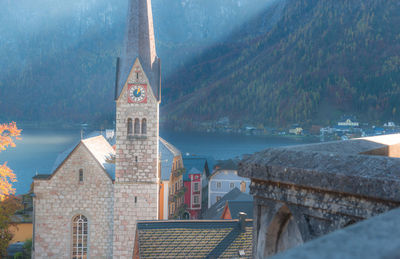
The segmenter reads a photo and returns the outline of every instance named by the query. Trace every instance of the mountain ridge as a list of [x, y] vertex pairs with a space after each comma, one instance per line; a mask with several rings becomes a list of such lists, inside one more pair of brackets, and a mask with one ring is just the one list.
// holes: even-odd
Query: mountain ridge
[[[166, 87], [172, 89], [191, 89], [190, 95], [184, 95], [177, 99], [166, 97], [167, 103], [165, 107], [166, 124], [172, 127], [176, 125], [181, 128], [196, 128], [199, 121], [215, 121], [222, 117], [228, 117], [234, 125], [250, 124], [264, 126], [300, 123], [305, 125], [318, 124], [330, 125], [344, 114], [353, 114], [365, 121], [399, 120], [399, 103], [400, 91], [398, 84], [400, 77], [399, 49], [400, 29], [392, 25], [400, 23], [400, 5], [394, 1], [379, 2], [374, 0], [330, 2], [314, 0], [302, 0], [300, 1], [287, 1], [281, 18], [273, 28], [258, 39], [248, 39], [246, 48], [230, 49], [228, 45], [211, 48], [204, 56], [214, 56], [214, 60], [221, 56], [236, 55], [235, 59], [212, 63], [214, 71], [210, 73], [207, 66], [199, 67], [194, 65], [184, 68], [187, 74], [184, 83], [173, 77]], [[196, 71], [206, 71], [206, 77], [201, 73], [196, 75]], [[219, 48], [225, 48], [225, 53], [220, 54]], [[237, 32], [233, 39], [240, 37], [241, 33]]]

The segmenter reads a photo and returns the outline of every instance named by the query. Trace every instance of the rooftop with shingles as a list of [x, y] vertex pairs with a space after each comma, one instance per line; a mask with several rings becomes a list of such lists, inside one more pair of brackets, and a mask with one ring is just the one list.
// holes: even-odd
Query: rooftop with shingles
[[[141, 258], [240, 258], [252, 258], [252, 220], [245, 220], [246, 227], [243, 231], [238, 220], [181, 220], [179, 221], [138, 221], [137, 226], [138, 250]], [[245, 254], [240, 256], [239, 251]]]

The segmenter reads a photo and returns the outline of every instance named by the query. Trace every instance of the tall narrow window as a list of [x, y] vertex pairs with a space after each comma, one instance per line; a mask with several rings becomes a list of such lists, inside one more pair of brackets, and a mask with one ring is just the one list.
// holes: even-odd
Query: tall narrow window
[[137, 117], [134, 122], [134, 133], [135, 135], [140, 134], [140, 121]]
[[83, 169], [79, 169], [79, 182], [82, 183], [83, 181]]
[[132, 119], [130, 118], [128, 118], [127, 123], [127, 133], [128, 135], [132, 135], [133, 132], [132, 127]]
[[87, 258], [88, 248], [88, 222], [87, 218], [83, 215], [78, 215], [73, 218], [72, 227], [72, 259], [82, 259]]
[[142, 119], [142, 134], [145, 135], [147, 134], [147, 121], [144, 117], [144, 119]]

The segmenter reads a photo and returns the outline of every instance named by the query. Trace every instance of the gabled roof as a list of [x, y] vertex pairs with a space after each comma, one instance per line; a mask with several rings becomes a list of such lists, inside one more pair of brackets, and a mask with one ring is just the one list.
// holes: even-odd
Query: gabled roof
[[[179, 221], [139, 221], [137, 224], [137, 232], [136, 237], [138, 242], [135, 251], [138, 251], [140, 258], [240, 258], [252, 258], [252, 220], [244, 220], [245, 228], [242, 230], [239, 220], [215, 220], [211, 221], [191, 220], [181, 220]], [[240, 250], [244, 256], [240, 256]]]
[[51, 173], [52, 174], [56, 173], [55, 172], [65, 160], [71, 153], [80, 143], [80, 141], [76, 141], [73, 145], [67, 148], [67, 149], [62, 152], [57, 156], [52, 168]]
[[219, 160], [217, 164], [214, 167], [216, 170], [218, 166], [218, 170], [236, 170], [238, 169], [238, 165], [240, 161], [239, 159], [229, 159], [227, 160]]
[[159, 148], [161, 164], [161, 180], [165, 181], [170, 179], [170, 175], [172, 170], [174, 157], [182, 155], [181, 154], [181, 153], [178, 149], [168, 142], [162, 138], [160, 136], [159, 141]]
[[119, 61], [117, 61], [117, 73], [115, 95], [115, 99], [117, 100], [127, 80], [131, 70], [137, 58], [138, 58], [148, 79], [157, 100], [160, 100], [160, 69], [161, 63], [156, 53], [151, 0], [129, 0], [129, 4], [127, 18], [124, 45], [121, 55], [122, 55]]
[[93, 131], [84, 136], [85, 139], [95, 137], [101, 135], [108, 141], [111, 146], [115, 145], [116, 143], [116, 137], [115, 130], [113, 129], [108, 129], [104, 130], [98, 131]]
[[205, 156], [189, 155], [185, 155], [187, 156], [183, 156], [183, 164], [187, 171], [191, 171], [192, 167], [198, 170], [199, 171], [203, 172], [204, 168], [207, 167], [206, 174], [207, 177], [209, 177], [213, 169], [215, 163], [216, 163], [214, 158], [210, 156]]
[[236, 187], [222, 197], [219, 201], [214, 204], [208, 209], [203, 213], [202, 218], [205, 219], [220, 219], [227, 201], [252, 201], [253, 199], [252, 195], [247, 194], [242, 192], [237, 188]]
[[96, 159], [103, 168], [109, 175], [111, 179], [115, 179], [115, 163], [108, 162], [116, 155], [115, 151], [103, 136], [102, 135], [100, 136], [94, 137], [82, 140], [82, 142]]
[[186, 170], [184, 174], [183, 175], [183, 181], [190, 181], [190, 179], [189, 175], [198, 174], [202, 175], [201, 174], [203, 173], [196, 168], [192, 167], [190, 170]]
[[231, 200], [227, 200], [225, 206], [225, 210], [228, 209], [231, 215], [232, 219], [238, 219], [239, 217], [239, 212], [243, 212], [247, 214], [247, 217], [252, 219], [253, 217], [253, 201], [243, 201]]
[[[84, 145], [93, 156], [99, 163], [101, 167], [105, 170], [111, 179], [114, 180], [115, 178], [115, 163], [109, 163], [106, 161], [115, 155], [115, 151], [105, 139], [102, 135], [85, 139], [78, 142], [63, 152], [58, 155], [53, 166], [52, 173], [47, 179], [54, 175], [59, 168], [70, 155], [80, 144]], [[45, 175], [40, 175], [40, 177], [34, 177], [34, 179], [46, 179]]]

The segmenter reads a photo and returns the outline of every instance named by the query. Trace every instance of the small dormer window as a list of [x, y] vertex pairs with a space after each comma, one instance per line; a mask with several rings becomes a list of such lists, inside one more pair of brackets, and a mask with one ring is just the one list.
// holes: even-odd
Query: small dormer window
[[83, 181], [83, 169], [79, 169], [79, 182], [82, 183]]

